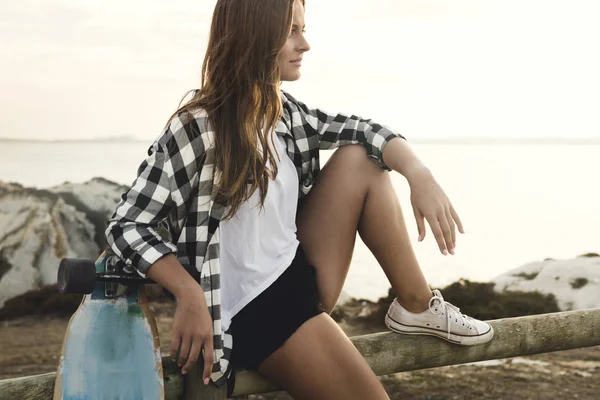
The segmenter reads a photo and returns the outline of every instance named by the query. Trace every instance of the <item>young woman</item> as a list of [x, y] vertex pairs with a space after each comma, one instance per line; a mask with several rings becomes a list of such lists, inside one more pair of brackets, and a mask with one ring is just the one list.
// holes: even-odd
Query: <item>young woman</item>
[[[356, 349], [329, 315], [339, 296], [349, 268], [357, 230], [382, 267], [397, 295], [386, 316], [386, 325], [397, 332], [435, 335], [459, 344], [487, 343], [494, 333], [489, 325], [461, 314], [436, 291], [432, 293], [415, 258], [388, 171], [397, 171], [408, 179], [420, 240], [425, 237], [427, 219], [442, 254], [454, 254], [457, 230], [464, 232], [458, 215], [433, 176], [411, 150], [403, 137], [369, 120], [312, 109], [280, 89], [280, 82], [299, 80], [303, 55], [311, 48], [304, 37], [304, 0], [217, 0], [199, 91], [171, 117], [165, 130], [152, 145], [133, 185], [123, 196], [105, 232], [112, 250], [142, 275], [150, 277], [173, 294], [177, 302], [171, 347], [172, 358], [177, 357], [184, 375], [204, 353], [204, 382], [224, 383], [234, 366], [255, 369], [300, 399], [387, 399], [381, 384]], [[320, 172], [319, 150], [340, 147]]]

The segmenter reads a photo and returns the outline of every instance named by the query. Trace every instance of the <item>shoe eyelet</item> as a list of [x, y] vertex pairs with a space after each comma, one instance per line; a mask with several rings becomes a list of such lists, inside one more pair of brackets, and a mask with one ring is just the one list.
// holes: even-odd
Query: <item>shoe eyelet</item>
[[429, 327], [431, 325], [428, 323], [425, 325]]
[[437, 328], [440, 328], [440, 326], [437, 326]]

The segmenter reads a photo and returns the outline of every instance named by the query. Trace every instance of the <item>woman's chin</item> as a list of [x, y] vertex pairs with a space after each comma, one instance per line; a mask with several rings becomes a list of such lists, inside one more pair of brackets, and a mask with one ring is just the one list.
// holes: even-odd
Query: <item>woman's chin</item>
[[299, 69], [295, 70], [297, 71], [291, 71], [287, 72], [286, 70], [286, 73], [281, 75], [281, 81], [295, 81], [301, 78], [301, 73]]

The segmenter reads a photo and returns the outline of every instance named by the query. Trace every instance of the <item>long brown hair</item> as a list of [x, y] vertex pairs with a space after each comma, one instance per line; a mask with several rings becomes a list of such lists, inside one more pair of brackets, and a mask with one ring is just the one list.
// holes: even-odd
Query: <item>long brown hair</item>
[[259, 188], [260, 194], [260, 206], [264, 206], [269, 180], [277, 175], [277, 166], [272, 148], [269, 144], [269, 136], [282, 114], [282, 105], [279, 95], [280, 73], [278, 65], [278, 56], [289, 35], [292, 22], [294, 0], [218, 0], [214, 11], [207, 50], [202, 67], [202, 86], [191, 99], [174, 114], [204, 108], [215, 133], [216, 167], [219, 177], [214, 201], [228, 207], [224, 219], [232, 217], [246, 200]]

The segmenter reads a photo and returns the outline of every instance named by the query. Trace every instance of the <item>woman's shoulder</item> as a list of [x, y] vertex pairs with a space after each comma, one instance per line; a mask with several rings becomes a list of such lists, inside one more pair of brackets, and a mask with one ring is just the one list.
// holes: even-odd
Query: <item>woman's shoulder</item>
[[306, 117], [310, 117], [311, 110], [306, 104], [301, 101], [297, 100], [294, 96], [287, 92], [281, 89], [282, 99], [283, 106], [287, 105], [291, 106], [292, 110], [298, 112], [302, 115]]
[[282, 98], [283, 102], [289, 101], [287, 102], [293, 102], [297, 103], [298, 101], [289, 93], [287, 91], [281, 90]]
[[195, 108], [197, 109], [179, 111], [171, 117], [166, 126], [165, 132], [166, 131], [173, 135], [192, 134], [201, 135], [205, 134], [211, 130], [210, 127], [208, 115], [204, 109], [200, 108]]
[[287, 102], [288, 104], [292, 104], [298, 107], [305, 105], [294, 97], [294, 96], [287, 92], [283, 90], [281, 90], [282, 97], [282, 101], [285, 105]]
[[193, 152], [195, 156], [199, 156], [213, 146], [214, 140], [214, 133], [209, 122], [208, 114], [205, 110], [201, 109], [187, 110], [179, 111], [170, 118], [167, 123], [161, 134], [156, 141], [157, 144], [164, 147], [171, 156], [175, 153], [180, 152], [185, 149], [189, 152]]

